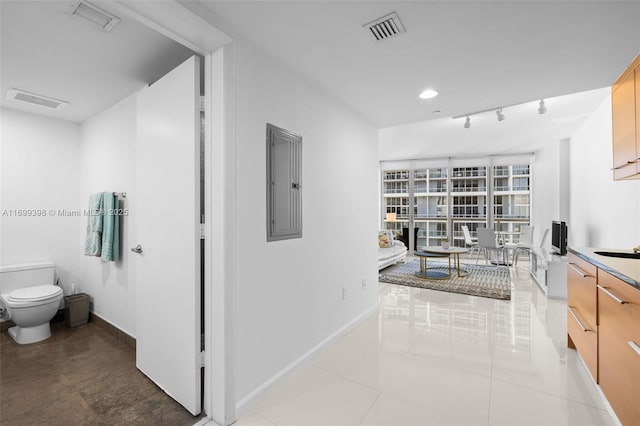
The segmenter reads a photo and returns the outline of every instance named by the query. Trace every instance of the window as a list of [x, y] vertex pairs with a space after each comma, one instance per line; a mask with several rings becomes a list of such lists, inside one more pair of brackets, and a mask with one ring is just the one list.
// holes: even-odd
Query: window
[[513, 181], [513, 190], [516, 191], [528, 191], [529, 189], [529, 178], [527, 177], [521, 177], [515, 178], [514, 176]]
[[437, 161], [425, 160], [421, 163], [436, 163], [434, 167], [406, 167], [396, 170], [383, 170], [394, 163], [382, 163], [382, 199], [383, 213], [391, 212], [396, 213], [396, 220], [392, 222], [384, 221], [383, 228], [395, 230], [397, 236], [409, 247], [410, 228], [414, 230], [414, 251], [424, 246], [440, 245], [443, 237], [453, 238], [453, 245], [465, 246], [461, 225], [466, 225], [474, 237], [478, 227], [490, 226], [508, 232], [518, 232], [521, 225], [530, 223], [530, 171], [529, 158], [520, 155], [520, 161], [510, 164], [504, 159], [499, 159], [502, 164], [490, 165], [494, 159], [478, 159], [444, 160], [454, 167], [437, 166]]

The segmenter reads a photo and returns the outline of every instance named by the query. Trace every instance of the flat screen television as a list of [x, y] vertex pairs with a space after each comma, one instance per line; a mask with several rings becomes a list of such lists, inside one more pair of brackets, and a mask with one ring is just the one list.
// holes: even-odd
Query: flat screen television
[[567, 224], [563, 221], [552, 221], [551, 238], [551, 244], [553, 252], [562, 256], [566, 255], [567, 251]]

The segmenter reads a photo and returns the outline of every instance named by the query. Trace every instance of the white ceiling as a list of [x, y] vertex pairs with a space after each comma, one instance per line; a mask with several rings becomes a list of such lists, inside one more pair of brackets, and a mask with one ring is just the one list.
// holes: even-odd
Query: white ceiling
[[[604, 88], [546, 99], [547, 112], [541, 115], [537, 111], [539, 105], [537, 101], [523, 104], [504, 109], [505, 119], [499, 123], [494, 110], [489, 112], [471, 117], [471, 126], [468, 130], [463, 127], [464, 118], [453, 120], [449, 117], [381, 129], [379, 136], [379, 156], [381, 160], [402, 160], [428, 158], [469, 157], [521, 153], [531, 153], [550, 146], [560, 140], [570, 138], [590, 115], [598, 108], [610, 108], [609, 100], [610, 88]], [[607, 145], [612, 142], [603, 140]]]
[[[640, 50], [640, 1], [312, 1], [208, 1], [178, 0], [231, 36], [246, 39], [362, 115], [378, 128], [401, 127], [380, 134], [398, 134], [396, 154], [409, 159], [424, 155], [424, 140], [454, 141], [447, 149], [461, 151], [482, 144], [483, 151], [517, 151], [527, 141], [569, 137], [582, 120], [608, 97], [606, 89], [552, 101], [554, 97], [608, 87]], [[72, 102], [63, 112], [50, 112], [34, 106], [28, 110], [76, 122], [86, 120], [160, 77], [193, 52], [121, 14], [122, 22], [109, 34], [63, 13], [71, 1], [0, 1], [1, 17], [0, 74], [3, 107], [25, 109], [18, 102], [5, 99], [6, 90], [13, 87]], [[393, 11], [397, 12], [408, 32], [378, 44], [372, 42], [361, 25]], [[548, 99], [549, 114], [546, 119], [521, 107], [505, 108], [506, 120], [498, 124], [493, 112], [472, 117], [472, 127], [461, 134], [463, 119], [450, 120], [454, 116], [491, 108], [540, 100]], [[419, 100], [416, 95], [427, 86], [437, 89], [441, 94], [433, 100]], [[480, 132], [482, 120], [487, 123], [484, 132]]]
[[[109, 33], [84, 20], [69, 15], [64, 12], [73, 1], [14, 1], [0, 0], [0, 62], [1, 106], [76, 122], [82, 122], [106, 109], [145, 86], [152, 83], [193, 54], [190, 50], [125, 16], [115, 13], [123, 20]], [[70, 102], [67, 107], [59, 112], [5, 98], [10, 87]]]
[[[350, 106], [380, 128], [443, 117], [450, 117], [485, 109], [520, 103], [609, 86], [640, 50], [640, 1], [270, 1], [201, 1], [214, 15], [214, 24], [231, 35], [237, 34], [269, 53]], [[371, 41], [362, 25], [393, 11], [397, 12], [406, 29], [406, 33], [377, 44]], [[436, 88], [441, 94], [433, 100], [419, 100], [416, 95], [426, 87]]]

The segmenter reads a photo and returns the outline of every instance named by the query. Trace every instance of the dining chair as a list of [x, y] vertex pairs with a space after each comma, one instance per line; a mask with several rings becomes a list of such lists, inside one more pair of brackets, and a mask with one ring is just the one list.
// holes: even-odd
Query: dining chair
[[519, 239], [517, 243], [506, 244], [507, 249], [513, 250], [513, 265], [516, 267], [519, 255], [523, 252], [529, 253], [533, 246], [534, 226], [526, 225], [522, 225], [520, 229]]
[[539, 245], [540, 248], [543, 248], [547, 238], [550, 232], [550, 228], [545, 228], [544, 232]]
[[470, 233], [468, 226], [462, 224], [461, 228], [463, 232], [466, 247], [470, 248], [469, 254], [470, 252], [470, 254], [480, 249], [479, 248], [477, 238], [473, 238]]
[[[477, 228], [478, 244], [478, 253], [476, 259], [476, 264], [477, 264], [481, 252], [485, 251], [485, 262], [488, 264], [490, 256], [490, 252], [496, 252], [496, 254], [501, 254], [502, 263], [506, 264], [505, 249], [504, 244], [499, 243], [498, 240], [497, 235], [493, 228]], [[497, 263], [500, 264], [500, 258], [497, 256]]]

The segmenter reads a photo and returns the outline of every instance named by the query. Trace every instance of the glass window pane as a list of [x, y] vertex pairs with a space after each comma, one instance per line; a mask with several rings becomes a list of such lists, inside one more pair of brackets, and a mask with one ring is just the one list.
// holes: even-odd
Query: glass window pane
[[[529, 224], [531, 207], [530, 188], [531, 171], [529, 164], [510, 164], [503, 160], [498, 167], [493, 165], [491, 183], [488, 179], [488, 167], [480, 164], [487, 164], [490, 159], [478, 159], [475, 166], [475, 160], [453, 161], [456, 167], [447, 168], [443, 167], [431, 168], [422, 160], [422, 166], [414, 170], [386, 170], [383, 174], [383, 211], [396, 213], [396, 221], [384, 225], [408, 236], [409, 220], [413, 220], [416, 248], [432, 245], [440, 245], [442, 238], [446, 236], [453, 237], [453, 244], [457, 246], [465, 246], [461, 225], [468, 226], [473, 237], [477, 228], [492, 223], [495, 229], [510, 233], [517, 233], [521, 225]], [[487, 200], [493, 200], [493, 211], [487, 211]], [[453, 226], [452, 233], [448, 232], [448, 225]], [[409, 187], [410, 176], [413, 184]]]
[[494, 167], [494, 178], [493, 211], [495, 228], [506, 233], [506, 241], [515, 241], [516, 235], [520, 230], [520, 226], [529, 224], [530, 214], [530, 195], [529, 178], [530, 168], [528, 164], [523, 165], [518, 164], [506, 166], [504, 165]]

